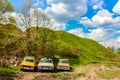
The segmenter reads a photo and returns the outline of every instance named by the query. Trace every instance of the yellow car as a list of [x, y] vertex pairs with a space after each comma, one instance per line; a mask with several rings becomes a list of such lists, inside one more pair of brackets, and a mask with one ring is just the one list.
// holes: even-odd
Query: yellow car
[[26, 56], [28, 57], [25, 57], [20, 65], [20, 70], [30, 70], [34, 71], [36, 66], [35, 59], [35, 58], [31, 56]]

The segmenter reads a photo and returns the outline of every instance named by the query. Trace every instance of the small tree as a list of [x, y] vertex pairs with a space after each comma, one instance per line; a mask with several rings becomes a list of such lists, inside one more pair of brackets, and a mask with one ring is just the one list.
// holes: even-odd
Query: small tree
[[[36, 26], [36, 33], [34, 37], [33, 37], [35, 41], [34, 41], [36, 45], [34, 46], [37, 47], [38, 43], [37, 44], [37, 40], [39, 36], [38, 31], [38, 27], [46, 27], [50, 25], [51, 21], [49, 17], [45, 14], [44, 13], [40, 8], [36, 7], [33, 6], [33, 1], [31, 0], [24, 0], [20, 7], [19, 9], [18, 7], [18, 12], [21, 14], [19, 16], [22, 22], [22, 24], [26, 31], [26, 44], [27, 54], [30, 53], [31, 55], [31, 48], [30, 50], [31, 40], [34, 40], [32, 39], [31, 38], [31, 33], [30, 29], [33, 25]], [[46, 33], [44, 29], [43, 28], [42, 34], [42, 38], [41, 36], [42, 40], [42, 54], [44, 54], [46, 43]]]
[[115, 51], [115, 47], [114, 46], [108, 47], [110, 46], [106, 47], [109, 49], [107, 50]]
[[[32, 8], [32, 0], [24, 0], [22, 4], [21, 3], [21, 7], [19, 7], [18, 12], [21, 14], [19, 16], [26, 31], [26, 45], [27, 53], [25, 54], [31, 53], [30, 48], [30, 29], [32, 21], [31, 13], [30, 9]], [[27, 4], [26, 5], [26, 3], [27, 3]], [[19, 22], [18, 21], [18, 23], [19, 23]]]

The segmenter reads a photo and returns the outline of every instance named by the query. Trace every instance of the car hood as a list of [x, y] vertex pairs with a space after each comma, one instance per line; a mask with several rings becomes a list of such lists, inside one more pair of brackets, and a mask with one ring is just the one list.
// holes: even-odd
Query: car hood
[[69, 67], [71, 65], [64, 63], [58, 63], [57, 67], [58, 66], [65, 66]]
[[54, 66], [53, 63], [39, 63], [38, 66]]
[[19, 65], [22, 66], [30, 66], [34, 67], [35, 65], [35, 63], [29, 62], [23, 62]]

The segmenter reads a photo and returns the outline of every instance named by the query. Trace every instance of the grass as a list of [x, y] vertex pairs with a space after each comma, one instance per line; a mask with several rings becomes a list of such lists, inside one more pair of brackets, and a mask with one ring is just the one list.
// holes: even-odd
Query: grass
[[116, 61], [118, 60], [119, 62], [119, 57], [114, 54], [114, 53], [110, 51], [100, 44], [95, 41], [91, 40], [92, 39], [82, 38], [69, 33], [67, 33], [63, 31], [56, 31], [55, 33], [61, 40], [62, 41], [67, 44], [72, 46], [77, 47], [80, 49], [79, 52], [76, 53], [79, 55], [79, 59], [75, 59], [75, 58], [72, 59], [70, 58], [71, 61], [70, 61], [72, 64], [72, 66], [78, 66], [76, 65], [80, 66], [78, 65], [84, 65], [94, 62], [102, 63], [107, 62], [111, 62]]
[[7, 80], [15, 80], [12, 78], [16, 75], [15, 74], [19, 73], [17, 72], [18, 68], [17, 67], [13, 67], [7, 68], [0, 67], [0, 77]]
[[97, 74], [102, 78], [109, 79], [113, 79], [117, 77], [118, 78], [120, 78], [120, 71], [107, 70], [105, 71], [99, 71]]
[[77, 77], [84, 76], [87, 74], [84, 72], [82, 72], [78, 74], [77, 73]]

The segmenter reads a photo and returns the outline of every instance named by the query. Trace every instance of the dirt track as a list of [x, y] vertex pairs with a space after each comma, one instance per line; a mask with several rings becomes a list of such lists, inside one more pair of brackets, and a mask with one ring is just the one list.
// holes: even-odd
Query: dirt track
[[[111, 67], [111, 68], [104, 66], [106, 65], [102, 65], [96, 64], [98, 65], [90, 65], [77, 67], [73, 72], [54, 72], [56, 73], [48, 72], [20, 72], [18, 76], [14, 78], [16, 79], [14, 80], [120, 80], [120, 74], [116, 74], [115, 76], [111, 75], [109, 75], [108, 76], [107, 71], [111, 70], [109, 71], [113, 71], [120, 72], [120, 68], [115, 67]], [[102, 77], [96, 73], [98, 73], [102, 75], [107, 75], [104, 77]]]

